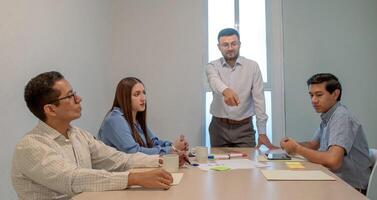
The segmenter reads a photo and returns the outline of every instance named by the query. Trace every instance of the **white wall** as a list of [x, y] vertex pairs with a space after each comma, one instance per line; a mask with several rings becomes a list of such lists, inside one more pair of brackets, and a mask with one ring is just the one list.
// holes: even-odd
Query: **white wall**
[[74, 123], [92, 132], [96, 132], [105, 112], [108, 107], [108, 103], [105, 99], [108, 82], [107, 77], [103, 75], [109, 65], [111, 50], [111, 17], [110, 13], [111, 7], [108, 2], [100, 0], [67, 0], [63, 1], [41, 0], [9, 0], [0, 2], [0, 113], [1, 140], [0, 145], [0, 189], [1, 199], [17, 199], [10, 181], [10, 173], [11, 159], [15, 145], [25, 133], [35, 126], [37, 120], [28, 110], [23, 99], [23, 91], [27, 81], [39, 73], [52, 70], [57, 70], [63, 73], [73, 86], [83, 98], [83, 116]]
[[283, 0], [284, 67], [286, 114], [286, 134], [301, 140], [310, 139], [314, 131], [319, 125], [320, 119], [311, 106], [307, 90], [306, 81], [313, 73], [328, 72], [335, 74], [341, 81], [343, 88], [342, 101], [358, 118], [364, 127], [370, 147], [377, 148], [377, 105], [377, 92], [376, 88], [377, 76], [377, 22], [377, 0], [362, 0], [358, 1], [350, 0]]
[[122, 77], [133, 76], [140, 78], [144, 83], [146, 87], [148, 106], [148, 126], [161, 138], [175, 140], [179, 134], [184, 133], [192, 146], [199, 145], [203, 142], [202, 137], [204, 122], [204, 91], [203, 80], [205, 63], [203, 62], [207, 44], [204, 38], [206, 29], [204, 25], [205, 19], [203, 6], [205, 2], [198, 0], [161, 0], [157, 1], [139, 0], [119, 0], [114, 3], [113, 55], [112, 60], [113, 65], [110, 76], [113, 86], [111, 91], [114, 91], [117, 83]]
[[198, 0], [186, 1], [164, 0], [156, 1], [134, 0], [117, 1], [89, 0], [67, 0], [63, 1], [41, 0], [0, 0], [0, 95], [1, 101], [0, 108], [1, 114], [0, 119], [2, 141], [0, 143], [0, 193], [3, 199], [16, 199], [10, 180], [11, 159], [14, 147], [21, 137], [35, 125], [37, 120], [26, 108], [23, 98], [23, 89], [28, 80], [41, 72], [57, 70], [63, 73], [83, 98], [83, 116], [73, 123], [96, 135], [101, 122], [112, 103], [116, 84], [122, 77], [133, 76], [141, 78], [146, 85], [148, 96], [148, 119], [150, 128], [161, 138], [173, 140], [181, 133], [186, 134], [192, 146], [201, 144], [204, 118], [203, 59], [206, 50], [205, 31], [205, 2]]

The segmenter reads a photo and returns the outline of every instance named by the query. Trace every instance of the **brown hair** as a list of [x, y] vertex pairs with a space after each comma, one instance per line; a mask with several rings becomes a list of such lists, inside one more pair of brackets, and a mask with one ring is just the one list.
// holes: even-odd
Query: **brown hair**
[[126, 121], [128, 122], [131, 129], [132, 135], [134, 139], [140, 146], [145, 147], [153, 147], [152, 143], [148, 135], [146, 122], [146, 118], [147, 104], [145, 104], [145, 110], [136, 114], [136, 119], [140, 125], [143, 131], [147, 144], [145, 144], [140, 136], [137, 132], [134, 124], [137, 123], [132, 121], [132, 104], [131, 100], [132, 94], [132, 88], [138, 83], [144, 84], [138, 78], [132, 77], [128, 77], [123, 79], [118, 83], [113, 103], [111, 110], [115, 107], [119, 107], [123, 113]]

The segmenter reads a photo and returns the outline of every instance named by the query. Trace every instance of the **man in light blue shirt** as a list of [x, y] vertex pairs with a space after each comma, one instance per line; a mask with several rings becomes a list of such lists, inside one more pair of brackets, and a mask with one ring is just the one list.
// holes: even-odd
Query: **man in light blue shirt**
[[299, 143], [290, 138], [284, 138], [281, 142], [281, 147], [289, 153], [296, 153], [303, 156], [312, 162], [321, 164], [328, 168], [345, 181], [359, 191], [365, 194], [371, 170], [370, 171], [371, 162], [369, 156], [369, 147], [361, 124], [350, 112], [346, 107], [340, 103], [342, 91], [341, 85], [338, 80], [334, 75], [325, 73], [326, 74], [317, 74], [311, 77], [307, 82], [312, 104], [317, 113], [321, 113], [321, 117], [322, 121], [312, 140]]
[[265, 102], [262, 76], [258, 65], [255, 61], [239, 56], [240, 43], [240, 39], [238, 31], [231, 28], [220, 30], [218, 37], [218, 47], [223, 57], [209, 63], [206, 68], [206, 73], [208, 81], [213, 93], [213, 100], [210, 108], [210, 112], [213, 116], [209, 127], [211, 147], [255, 147], [255, 131], [252, 124], [252, 116], [256, 114], [256, 125], [259, 133], [258, 142], [258, 146], [263, 144], [270, 148], [274, 147], [271, 143], [266, 135], [266, 124], [268, 117], [265, 111]]

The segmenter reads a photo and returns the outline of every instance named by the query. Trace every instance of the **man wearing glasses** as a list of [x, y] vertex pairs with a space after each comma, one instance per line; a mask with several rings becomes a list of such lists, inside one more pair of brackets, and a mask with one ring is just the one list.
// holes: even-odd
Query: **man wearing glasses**
[[24, 136], [17, 145], [14, 153], [11, 176], [13, 185], [20, 199], [68, 199], [76, 194], [87, 191], [123, 190], [132, 185], [138, 185], [149, 188], [159, 188], [168, 189], [173, 180], [171, 174], [161, 169], [153, 170], [148, 172], [134, 173], [126, 171], [131, 168], [138, 167], [157, 167], [162, 161], [156, 156], [151, 156], [140, 153], [132, 154], [126, 154], [109, 147], [97, 140], [89, 133], [84, 130], [70, 125], [71, 122], [81, 116], [81, 104], [82, 98], [75, 93], [67, 80], [58, 72], [51, 71], [41, 74], [30, 80], [25, 89], [24, 95], [26, 103], [31, 112], [40, 120], [36, 127]]
[[239, 34], [237, 30], [231, 28], [227, 28], [220, 31], [218, 35], [218, 47], [223, 57], [209, 63], [206, 68], [206, 73], [208, 81], [213, 93], [213, 100], [210, 108], [210, 112], [213, 116], [209, 127], [211, 147], [255, 147], [255, 131], [252, 124], [252, 116], [256, 114], [256, 125], [259, 133], [258, 142], [258, 147], [263, 144], [270, 148], [275, 148], [271, 143], [266, 135], [266, 124], [268, 117], [265, 112], [265, 103], [262, 76], [258, 64], [254, 61], [248, 59], [239, 55], [239, 52], [241, 44]]

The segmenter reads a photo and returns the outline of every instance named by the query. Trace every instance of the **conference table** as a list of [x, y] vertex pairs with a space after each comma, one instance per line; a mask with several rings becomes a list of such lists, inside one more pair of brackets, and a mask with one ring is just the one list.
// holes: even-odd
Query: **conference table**
[[[98, 200], [102, 199], [111, 200], [125, 200], [129, 199], [138, 200], [152, 200], [156, 199], [171, 200], [175, 199], [182, 200], [244, 200], [248, 199], [269, 200], [294, 200], [298, 199], [313, 200], [333, 200], [337, 199], [348, 200], [368, 199], [335, 175], [326, 168], [320, 165], [305, 161], [301, 162], [305, 169], [298, 170], [320, 170], [336, 179], [335, 181], [268, 181], [261, 172], [262, 169], [270, 170], [281, 169], [288, 169], [285, 161], [269, 161], [263, 163], [268, 165], [268, 167], [247, 169], [240, 169], [225, 171], [206, 171], [194, 166], [186, 166], [178, 171], [184, 173], [180, 183], [167, 190], [136, 188], [131, 188], [120, 191], [94, 192], [85, 192], [73, 197], [73, 200]], [[212, 148], [210, 153], [223, 154], [238, 152], [246, 153], [248, 158], [257, 162], [257, 157], [266, 153], [252, 148]]]

